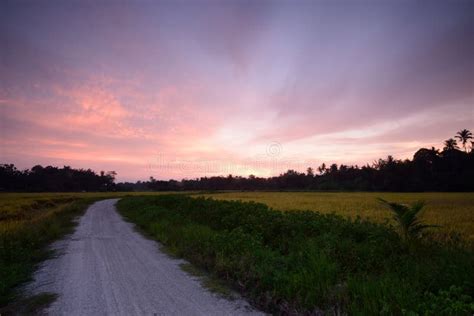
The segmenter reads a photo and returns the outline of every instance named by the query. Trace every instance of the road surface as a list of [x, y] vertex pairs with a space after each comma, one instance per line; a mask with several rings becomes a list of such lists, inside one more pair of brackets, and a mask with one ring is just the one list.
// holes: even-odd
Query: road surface
[[58, 298], [45, 312], [50, 315], [225, 315], [258, 314], [243, 299], [228, 300], [211, 293], [202, 287], [197, 279], [182, 271], [179, 266], [184, 261], [171, 258], [159, 250], [158, 244], [145, 238], [133, 229], [133, 225], [124, 221], [115, 209], [116, 198], [97, 202], [91, 206], [80, 220], [75, 232], [71, 235], [53, 245], [60, 255], [43, 263], [34, 275], [34, 281], [26, 288], [30, 293], [53, 292], [59, 294]]

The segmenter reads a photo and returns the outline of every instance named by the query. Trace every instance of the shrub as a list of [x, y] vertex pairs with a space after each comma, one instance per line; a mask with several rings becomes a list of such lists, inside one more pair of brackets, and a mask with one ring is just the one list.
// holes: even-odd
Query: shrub
[[419, 238], [421, 234], [425, 229], [435, 227], [439, 227], [435, 225], [427, 225], [422, 222], [419, 218], [420, 213], [425, 205], [425, 202], [421, 201], [416, 202], [411, 205], [410, 206], [393, 202], [389, 202], [383, 199], [379, 198], [379, 200], [391, 210], [393, 214], [393, 218], [397, 223], [400, 230], [401, 236], [406, 242]]

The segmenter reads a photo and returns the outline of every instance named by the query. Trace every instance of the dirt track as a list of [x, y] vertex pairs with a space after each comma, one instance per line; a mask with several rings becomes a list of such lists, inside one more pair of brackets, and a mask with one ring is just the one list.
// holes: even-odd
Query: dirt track
[[115, 210], [116, 200], [106, 200], [94, 203], [81, 219], [74, 234], [53, 245], [60, 253], [58, 257], [45, 262], [35, 274], [35, 280], [27, 287], [32, 293], [53, 292], [59, 294], [58, 299], [46, 310], [47, 314], [56, 315], [218, 315], [259, 314], [244, 301], [240, 299], [229, 301], [205, 290], [196, 279], [182, 271], [179, 266], [184, 261], [173, 259], [158, 250], [158, 244], [145, 238], [135, 231], [132, 224], [125, 222]]

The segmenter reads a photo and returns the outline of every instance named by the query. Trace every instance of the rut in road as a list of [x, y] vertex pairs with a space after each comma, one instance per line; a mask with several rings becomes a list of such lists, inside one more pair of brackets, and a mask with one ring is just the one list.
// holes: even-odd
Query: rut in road
[[222, 315], [259, 314], [242, 299], [228, 300], [211, 293], [202, 287], [197, 279], [185, 273], [178, 266], [185, 261], [171, 258], [160, 251], [156, 242], [147, 239], [134, 230], [132, 224], [124, 221], [116, 211], [115, 206], [117, 199], [95, 202], [80, 220], [75, 233], [52, 245], [60, 254], [57, 258], [45, 261], [34, 275], [34, 281], [26, 287], [30, 293], [53, 292], [60, 296], [45, 312], [51, 315]]

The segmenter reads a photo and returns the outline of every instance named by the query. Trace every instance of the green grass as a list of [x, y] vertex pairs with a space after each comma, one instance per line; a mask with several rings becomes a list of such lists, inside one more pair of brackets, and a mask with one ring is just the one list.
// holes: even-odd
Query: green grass
[[454, 238], [459, 234], [462, 239], [474, 246], [474, 193], [394, 193], [348, 192], [232, 192], [214, 194], [206, 194], [201, 196], [211, 197], [221, 200], [230, 200], [253, 201], [263, 203], [273, 208], [286, 211], [300, 209], [317, 211], [323, 213], [335, 213], [342, 216], [354, 218], [358, 216], [382, 223], [392, 218], [391, 212], [376, 200], [379, 198], [400, 203], [411, 203], [422, 200], [427, 203], [422, 213], [421, 219], [429, 224], [440, 225], [439, 229], [432, 230], [440, 240]]
[[411, 251], [395, 231], [385, 225], [364, 220], [352, 220], [333, 214], [323, 214], [312, 211], [283, 212], [271, 209], [263, 204], [222, 201], [173, 195], [156, 197], [133, 197], [121, 199], [118, 204], [119, 211], [150, 236], [160, 241], [174, 253], [229, 283], [263, 309], [276, 314], [299, 312], [347, 313], [351, 315], [399, 315], [403, 314], [440, 315], [471, 315], [474, 311], [474, 254], [469, 250], [429, 240], [417, 243]]
[[236, 298], [236, 293], [232, 291], [227, 284], [220, 279], [206, 271], [188, 263], [184, 263], [179, 266], [182, 270], [195, 277], [199, 280], [202, 286], [212, 292], [222, 297], [227, 299], [232, 300]]
[[51, 304], [57, 299], [58, 295], [54, 293], [46, 292], [27, 297], [19, 298], [15, 302], [8, 305], [0, 308], [0, 315], [4, 316], [11, 315], [44, 315], [43, 311]]

